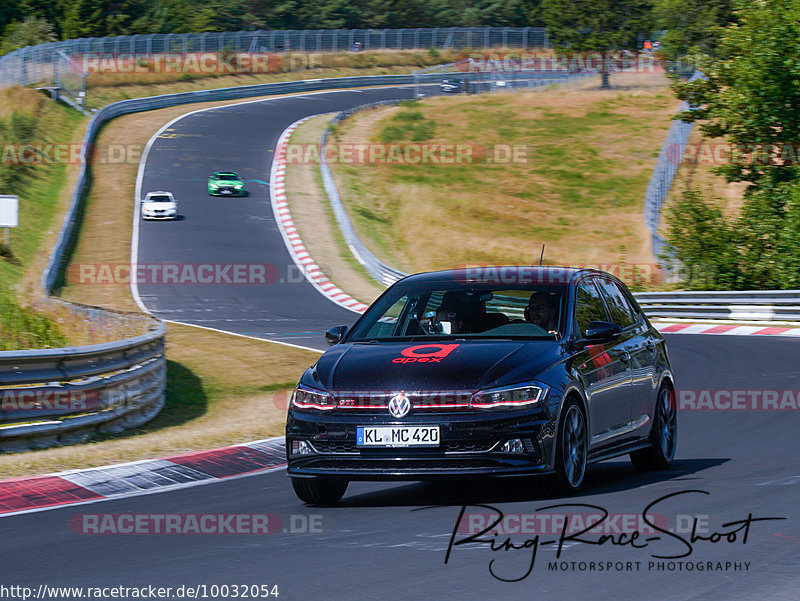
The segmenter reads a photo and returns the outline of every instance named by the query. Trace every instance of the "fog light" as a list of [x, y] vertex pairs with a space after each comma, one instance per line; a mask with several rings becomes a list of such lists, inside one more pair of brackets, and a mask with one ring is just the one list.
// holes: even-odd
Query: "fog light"
[[302, 440], [293, 440], [292, 443], [291, 451], [293, 455], [306, 455], [313, 454], [313, 449], [306, 441]]
[[524, 448], [523, 443], [521, 439], [511, 439], [503, 444], [502, 451], [506, 453], [524, 453]]

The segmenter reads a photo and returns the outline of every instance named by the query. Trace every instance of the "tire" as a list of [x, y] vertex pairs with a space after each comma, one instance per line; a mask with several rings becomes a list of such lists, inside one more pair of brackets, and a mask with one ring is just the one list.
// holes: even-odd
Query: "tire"
[[630, 458], [635, 469], [642, 471], [664, 470], [669, 468], [672, 464], [677, 446], [677, 417], [675, 395], [674, 391], [668, 385], [662, 385], [658, 394], [650, 436], [650, 447], [631, 453]]
[[559, 495], [565, 496], [573, 494], [579, 491], [583, 484], [586, 472], [588, 452], [588, 430], [585, 414], [580, 403], [573, 399], [568, 399], [564, 405], [556, 439], [555, 468], [555, 473], [541, 483], [543, 492], [548, 496]]
[[334, 505], [342, 498], [348, 486], [348, 481], [320, 478], [308, 479], [302, 478], [291, 478], [292, 485], [295, 492], [299, 499], [306, 503], [314, 505]]

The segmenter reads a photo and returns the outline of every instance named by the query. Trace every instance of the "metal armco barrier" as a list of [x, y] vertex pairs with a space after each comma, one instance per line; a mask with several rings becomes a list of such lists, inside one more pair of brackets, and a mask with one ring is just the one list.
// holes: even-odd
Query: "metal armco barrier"
[[639, 292], [634, 295], [648, 317], [751, 321], [776, 321], [789, 322], [800, 321], [800, 290], [772, 290], [768, 291], [699, 291], [677, 292]]
[[[9, 452], [80, 442], [95, 432], [116, 432], [141, 425], [153, 418], [165, 403], [166, 363], [164, 352], [165, 324], [146, 316], [138, 318], [150, 321], [150, 332], [128, 339], [97, 345], [42, 350], [0, 351], [0, 451]], [[92, 311], [112, 312], [92, 307], [85, 307]]]
[[[356, 259], [376, 281], [387, 287], [408, 274], [382, 263], [363, 243], [355, 232], [339, 194], [324, 152], [320, 152], [320, 169], [323, 185], [339, 227], [350, 250]], [[366, 109], [384, 105], [397, 105], [399, 100], [386, 101], [371, 103], [350, 108], [338, 114], [331, 120], [331, 124], [341, 122], [354, 113]], [[331, 129], [326, 128], [321, 138], [320, 147], [324, 149]]]

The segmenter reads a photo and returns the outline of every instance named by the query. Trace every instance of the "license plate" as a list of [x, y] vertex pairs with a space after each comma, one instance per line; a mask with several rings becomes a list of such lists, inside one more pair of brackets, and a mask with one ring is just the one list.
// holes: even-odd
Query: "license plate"
[[357, 447], [439, 447], [439, 426], [357, 426]]

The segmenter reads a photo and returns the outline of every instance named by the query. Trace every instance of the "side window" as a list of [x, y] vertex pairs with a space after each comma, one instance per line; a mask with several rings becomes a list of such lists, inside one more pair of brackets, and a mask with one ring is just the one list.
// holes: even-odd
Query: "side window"
[[576, 287], [576, 317], [581, 338], [585, 335], [586, 329], [591, 321], [605, 321], [608, 319], [601, 299], [598, 290], [591, 280], [585, 280]]
[[608, 308], [610, 321], [621, 326], [623, 329], [634, 324], [638, 320], [638, 316], [635, 316], [631, 308], [619, 287], [613, 282], [603, 279], [599, 279], [598, 283]]
[[402, 335], [402, 331], [408, 324], [409, 311], [405, 311], [406, 317], [403, 324], [398, 323], [407, 307], [410, 300], [408, 296], [403, 296], [394, 303], [375, 323], [366, 334], [365, 337], [370, 338], [375, 338], [388, 337]]

